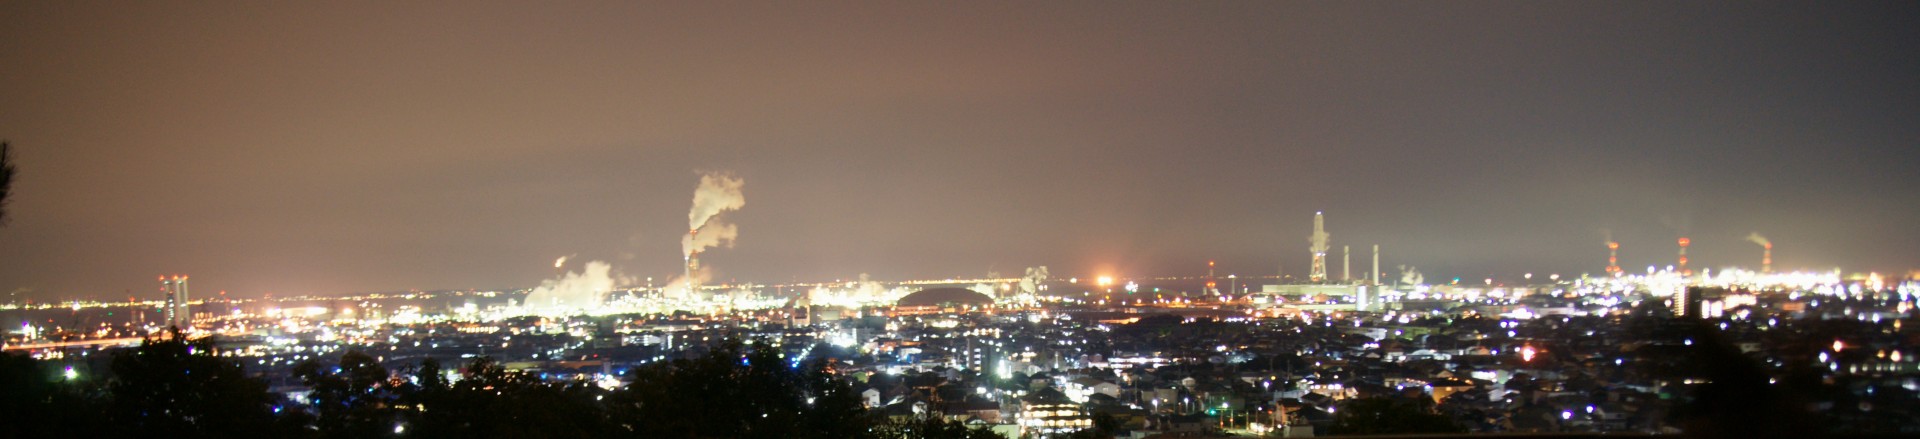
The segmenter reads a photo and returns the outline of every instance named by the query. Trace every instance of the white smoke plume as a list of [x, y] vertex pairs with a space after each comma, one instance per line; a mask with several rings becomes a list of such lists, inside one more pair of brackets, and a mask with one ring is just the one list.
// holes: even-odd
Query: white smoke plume
[[530, 292], [524, 305], [531, 309], [548, 310], [588, 309], [599, 307], [605, 294], [615, 288], [615, 282], [611, 275], [611, 266], [607, 262], [597, 261], [589, 261], [581, 272], [568, 272], [555, 279], [544, 280], [541, 285]]
[[1039, 286], [1051, 277], [1047, 266], [1039, 266], [1026, 268], [1025, 276], [1021, 278], [1019, 286], [1020, 292], [1027, 294], [1037, 294], [1039, 291]]
[[1753, 242], [1764, 247], [1770, 248], [1771, 244], [1769, 240], [1756, 232], [1752, 232], [1749, 236], [1745, 237], [1747, 241]]
[[741, 190], [744, 184], [744, 180], [725, 172], [707, 172], [702, 175], [700, 184], [696, 190], [689, 216], [689, 230], [700, 230], [713, 217], [725, 211], [737, 210], [744, 206], [744, 198]]
[[978, 283], [969, 288], [971, 290], [987, 296], [990, 298], [998, 298], [1000, 295], [994, 284], [984, 283]]
[[738, 235], [738, 227], [721, 219], [712, 219], [697, 233], [690, 233], [683, 236], [683, 254], [688, 255], [717, 246], [731, 248]]
[[807, 293], [807, 301], [814, 305], [822, 305], [855, 307], [867, 304], [890, 302], [905, 294], [901, 289], [888, 289], [885, 284], [871, 279], [870, 275], [863, 273], [858, 276], [858, 281], [831, 287], [823, 286], [814, 288]]
[[734, 288], [717, 297], [725, 297], [728, 302], [737, 303], [745, 302], [751, 300], [757, 295], [753, 290], [746, 288]]
[[1415, 286], [1424, 284], [1424, 276], [1416, 268], [1404, 265], [1399, 266], [1402, 272], [1400, 283], [1404, 285]]
[[863, 298], [870, 300], [884, 300], [888, 298], [888, 292], [886, 287], [882, 283], [872, 280], [869, 274], [865, 273], [858, 274], [858, 281], [854, 289], [851, 293], [854, 297]]
[[[731, 247], [738, 234], [738, 226], [715, 219], [720, 213], [736, 210], [744, 206], [745, 201], [742, 192], [744, 181], [728, 172], [710, 172], [702, 172], [700, 184], [696, 189], [689, 215], [689, 233], [683, 236], [683, 256], [690, 258], [702, 250], [717, 246]], [[691, 295], [693, 289], [711, 279], [712, 274], [702, 267], [669, 282], [666, 290], [674, 294]]]
[[817, 286], [804, 293], [804, 301], [810, 304], [817, 305], [822, 305], [834, 303], [840, 297], [836, 297], [831, 290], [823, 286]]
[[660, 290], [670, 297], [682, 300], [695, 299], [690, 288], [707, 283], [712, 280], [712, 274], [705, 266], [692, 272], [692, 279], [682, 276], [675, 276]]

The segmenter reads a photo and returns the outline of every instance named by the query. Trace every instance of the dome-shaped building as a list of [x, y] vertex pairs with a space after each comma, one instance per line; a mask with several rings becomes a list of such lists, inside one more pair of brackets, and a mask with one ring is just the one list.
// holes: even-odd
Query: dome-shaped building
[[902, 297], [896, 301], [895, 310], [897, 314], [919, 314], [940, 312], [944, 310], [963, 310], [967, 308], [990, 307], [994, 302], [992, 297], [969, 289], [952, 287], [931, 288], [915, 292]]

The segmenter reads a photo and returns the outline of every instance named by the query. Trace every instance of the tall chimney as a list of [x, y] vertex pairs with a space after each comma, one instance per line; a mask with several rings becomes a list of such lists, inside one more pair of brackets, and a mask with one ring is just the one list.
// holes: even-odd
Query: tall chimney
[[[694, 248], [689, 248], [686, 256], [685, 275], [685, 299], [692, 299], [697, 288], [697, 278], [692, 274], [698, 270], [698, 250]], [[692, 229], [689, 233], [689, 242], [697, 242], [697, 235], [698, 229]]]
[[1617, 262], [1617, 250], [1619, 246], [1618, 242], [1610, 241], [1607, 244], [1609, 251], [1608, 265], [1606, 268], [1606, 272], [1610, 274], [1617, 274], [1622, 271]]
[[1690, 240], [1684, 236], [1678, 239], [1679, 250], [1678, 253], [1678, 261], [1677, 271], [1684, 276], [1692, 274], [1687, 267], [1688, 263], [1687, 252], [1687, 248], [1690, 244]]
[[1309, 279], [1310, 282], [1319, 283], [1327, 280], [1326, 253], [1330, 248], [1329, 243], [1330, 235], [1324, 230], [1324, 220], [1322, 212], [1316, 212], [1314, 223], [1314, 232], [1309, 238], [1312, 263]]
[[1772, 273], [1771, 264], [1771, 244], [1769, 243], [1764, 244], [1762, 273]]
[[1373, 248], [1372, 269], [1371, 274], [1372, 284], [1377, 287], [1380, 283], [1379, 278], [1380, 269], [1379, 264], [1379, 244], [1374, 244]]

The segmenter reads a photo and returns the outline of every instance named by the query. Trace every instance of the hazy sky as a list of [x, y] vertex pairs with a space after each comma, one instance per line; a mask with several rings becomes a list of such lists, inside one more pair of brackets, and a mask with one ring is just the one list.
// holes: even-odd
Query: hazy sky
[[1756, 231], [1774, 239], [1778, 267], [1906, 272], [1920, 261], [1920, 2], [1108, 2], [502, 2], [394, 2], [6, 2], [0, 5], [0, 137], [10, 141], [20, 170], [0, 243], [0, 290], [39, 300], [157, 295], [156, 274], [191, 274], [198, 295], [225, 290], [237, 295], [528, 287], [554, 275], [555, 257], [610, 261], [624, 275], [666, 277], [680, 270], [679, 242], [699, 170], [730, 170], [746, 180], [738, 246], [706, 254], [720, 278], [759, 281], [976, 276], [1048, 264], [1056, 276], [1202, 274], [1207, 258], [1238, 275], [1305, 274], [1312, 212], [1325, 211], [1334, 246], [1354, 245], [1356, 264], [1378, 243], [1386, 266], [1415, 264], [1431, 279], [1602, 271], [1604, 230], [1612, 230], [1628, 270], [1672, 263], [1675, 238], [1687, 234], [1697, 266], [1758, 265], [1759, 247], [1741, 238]]

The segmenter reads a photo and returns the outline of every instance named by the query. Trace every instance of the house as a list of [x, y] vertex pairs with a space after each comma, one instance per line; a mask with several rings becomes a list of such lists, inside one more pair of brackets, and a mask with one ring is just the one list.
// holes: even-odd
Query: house
[[964, 401], [947, 402], [943, 408], [943, 416], [949, 420], [969, 423], [980, 422], [990, 424], [997, 424], [1001, 422], [1001, 407], [998, 403], [975, 397], [969, 397]]
[[1433, 380], [1430, 384], [1432, 397], [1436, 403], [1442, 402], [1447, 397], [1458, 392], [1475, 388], [1475, 385], [1469, 381], [1456, 378], [1442, 378]]
[[1092, 427], [1091, 417], [1063, 393], [1053, 387], [1046, 387], [1033, 392], [1021, 398], [1021, 406], [1018, 422], [1024, 434], [1033, 434], [1040, 435], [1071, 432]]
[[1068, 381], [1065, 393], [1071, 400], [1078, 402], [1086, 402], [1087, 398], [1094, 394], [1103, 394], [1117, 399], [1121, 391], [1119, 385], [1092, 377], [1081, 377]]

